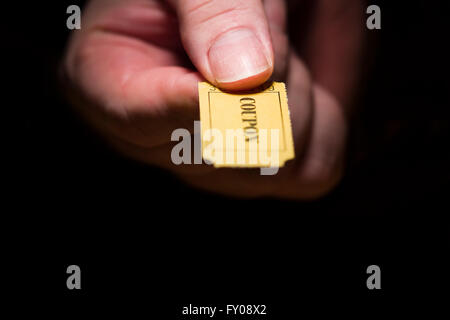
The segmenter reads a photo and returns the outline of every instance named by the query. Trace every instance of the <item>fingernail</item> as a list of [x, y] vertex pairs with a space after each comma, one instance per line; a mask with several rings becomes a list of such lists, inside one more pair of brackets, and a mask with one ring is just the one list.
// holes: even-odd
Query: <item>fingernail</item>
[[226, 33], [218, 38], [209, 51], [209, 60], [212, 72], [217, 82], [222, 83], [230, 83], [251, 77], [259, 74], [272, 67], [272, 63], [266, 55], [263, 45], [252, 31], [247, 29], [237, 29]]

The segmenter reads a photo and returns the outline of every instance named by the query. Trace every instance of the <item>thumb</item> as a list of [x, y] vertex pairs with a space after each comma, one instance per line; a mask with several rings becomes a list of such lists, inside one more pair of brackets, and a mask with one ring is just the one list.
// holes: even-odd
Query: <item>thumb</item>
[[184, 47], [195, 66], [208, 81], [224, 89], [234, 90], [239, 89], [249, 89], [257, 86], [268, 80], [273, 71], [274, 55], [267, 21], [261, 0], [169, 0], [176, 9], [180, 23], [180, 31]]

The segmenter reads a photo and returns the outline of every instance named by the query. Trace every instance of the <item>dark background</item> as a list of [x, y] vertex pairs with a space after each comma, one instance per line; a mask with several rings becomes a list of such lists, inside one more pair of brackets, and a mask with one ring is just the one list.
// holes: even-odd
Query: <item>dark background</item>
[[[445, 296], [448, 292], [446, 259], [449, 252], [448, 224], [444, 222], [449, 213], [449, 98], [448, 1], [369, 1], [382, 7], [382, 30], [368, 33], [373, 63], [368, 65], [360, 111], [355, 116], [351, 137], [346, 176], [337, 189], [319, 201], [304, 203], [269, 199], [247, 200], [230, 199], [191, 189], [166, 172], [130, 161], [108, 149], [66, 103], [59, 87], [56, 72], [69, 32], [66, 28], [66, 7], [81, 1], [59, 1], [54, 3], [31, 1], [2, 6], [1, 45], [3, 68], [3, 124], [8, 150], [4, 156], [4, 214], [7, 218], [4, 247], [12, 255], [4, 263], [10, 270], [6, 277], [11, 280], [16, 298], [30, 297], [30, 306], [19, 311], [35, 310], [62, 317], [91, 314], [152, 315], [167, 318], [179, 318], [182, 303], [267, 304], [272, 318], [299, 316], [308, 310], [320, 315], [325, 312], [352, 312], [364, 308], [363, 317], [391, 306], [401, 307], [399, 300], [408, 297], [408, 311], [424, 306], [422, 296]], [[76, 292], [65, 289], [66, 267], [77, 263], [82, 269], [82, 291]], [[366, 267], [372, 264], [380, 265], [382, 272], [382, 290], [377, 292], [366, 290]]]

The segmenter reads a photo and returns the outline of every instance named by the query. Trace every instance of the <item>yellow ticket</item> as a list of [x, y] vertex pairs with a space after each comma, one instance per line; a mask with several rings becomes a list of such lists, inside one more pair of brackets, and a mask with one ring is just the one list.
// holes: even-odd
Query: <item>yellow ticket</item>
[[232, 93], [224, 92], [208, 83], [202, 81], [199, 85], [199, 93], [202, 146], [202, 155], [205, 162], [211, 163], [216, 167], [248, 167], [259, 168], [284, 166], [285, 162], [295, 157], [290, 117], [287, 101], [286, 89], [284, 83], [274, 82], [251, 91]]

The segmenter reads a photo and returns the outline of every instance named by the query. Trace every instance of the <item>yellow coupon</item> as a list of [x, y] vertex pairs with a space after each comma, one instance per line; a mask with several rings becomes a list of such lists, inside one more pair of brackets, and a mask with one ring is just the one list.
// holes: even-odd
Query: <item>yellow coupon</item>
[[232, 93], [222, 91], [208, 83], [202, 81], [199, 85], [200, 116], [201, 124], [202, 146], [202, 155], [205, 162], [211, 163], [216, 167], [250, 167], [259, 168], [284, 166], [285, 162], [295, 157], [290, 116], [287, 101], [285, 83], [274, 82], [251, 91]]

